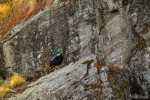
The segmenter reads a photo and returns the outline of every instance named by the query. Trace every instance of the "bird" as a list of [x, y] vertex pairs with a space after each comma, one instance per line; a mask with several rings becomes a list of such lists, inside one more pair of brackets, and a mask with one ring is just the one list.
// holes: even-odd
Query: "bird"
[[52, 72], [53, 72], [55, 67], [55, 66], [59, 66], [63, 61], [63, 56], [61, 52], [60, 48], [56, 48], [53, 50], [57, 52], [57, 54], [56, 54], [51, 58], [50, 63], [50, 64], [46, 69], [47, 73], [50, 69], [51, 71]]

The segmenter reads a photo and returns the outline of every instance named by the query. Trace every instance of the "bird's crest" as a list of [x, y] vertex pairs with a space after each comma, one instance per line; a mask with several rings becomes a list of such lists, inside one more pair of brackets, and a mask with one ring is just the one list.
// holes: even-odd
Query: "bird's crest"
[[59, 52], [61, 52], [61, 49], [59, 48], [54, 48], [54, 51]]

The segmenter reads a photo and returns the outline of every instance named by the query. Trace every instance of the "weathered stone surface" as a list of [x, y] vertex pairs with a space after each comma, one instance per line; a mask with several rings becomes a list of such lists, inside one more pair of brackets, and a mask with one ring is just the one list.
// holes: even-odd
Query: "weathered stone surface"
[[[130, 88], [129, 83], [130, 78], [126, 76], [130, 74], [129, 72], [120, 72], [120, 74], [116, 74], [116, 80], [112, 81], [110, 75], [108, 66], [106, 66], [99, 70], [94, 66], [92, 62], [95, 60], [96, 56], [94, 55], [90, 55], [90, 56], [83, 58], [75, 63], [71, 63], [67, 66], [59, 70], [49, 74], [41, 78], [35, 82], [29, 85], [25, 91], [21, 94], [18, 94], [13, 97], [9, 98], [9, 100], [35, 100], [39, 99], [46, 100], [54, 100], [52, 99], [59, 100], [64, 100], [62, 99], [69, 100], [115, 100], [120, 98], [126, 98], [126, 100], [130, 100]], [[89, 64], [87, 65], [86, 63], [90, 62], [88, 61], [92, 61], [90, 65]], [[118, 90], [116, 89], [120, 87], [123, 90]], [[124, 76], [124, 78], [120, 77]], [[123, 86], [121, 85], [124, 84]]]
[[1, 46], [0, 47], [0, 78], [5, 79], [6, 79], [6, 73], [7, 75], [5, 67], [5, 62], [3, 58], [4, 57], [3, 54], [3, 50]]
[[[102, 89], [101, 99], [106, 100], [111, 100], [113, 97], [113, 92], [111, 87], [110, 86], [111, 83], [109, 83], [109, 67], [107, 66], [103, 66], [105, 67], [101, 68], [100, 73], [99, 73], [102, 84], [101, 83]], [[106, 96], [106, 97], [105, 98], [105, 96]]]
[[134, 68], [133, 70], [136, 72], [132, 73], [135, 75], [133, 75], [134, 77], [134, 81], [135, 81], [134, 83], [135, 85], [131, 87], [134, 88], [136, 89], [133, 91], [135, 95], [135, 98], [141, 99], [141, 98], [143, 99], [149, 97], [148, 92], [150, 93], [150, 69], [149, 70], [150, 63], [150, 59], [149, 55], [150, 51], [150, 47], [149, 46], [140, 51], [137, 51], [133, 57], [131, 59], [130, 66]]
[[146, 71], [142, 71], [137, 68], [136, 68], [132, 71], [134, 72], [130, 75], [132, 76], [130, 80], [131, 80], [131, 85], [132, 83], [131, 87], [132, 86], [131, 90], [132, 98], [135, 99], [139, 100], [144, 99], [148, 99], [149, 97], [149, 92], [148, 94], [149, 90], [149, 84], [150, 84], [147, 79], [148, 77], [147, 78], [147, 73], [144, 72]]
[[[72, 3], [68, 4], [66, 0], [62, 1], [56, 0], [52, 8], [48, 8], [41, 12], [37, 15], [26, 22], [21, 24], [17, 26], [11, 31], [6, 35], [6, 38], [3, 43], [4, 59], [6, 63], [5, 66], [10, 74], [15, 72], [20, 73], [28, 77], [36, 77], [36, 75], [43, 76], [44, 74], [43, 68], [47, 66], [50, 56], [54, 54], [53, 49], [55, 47], [61, 47], [65, 59], [62, 66], [67, 65], [68, 63], [76, 61], [80, 58], [85, 57], [91, 54], [95, 54], [100, 61], [105, 62], [112, 66], [118, 66], [122, 69], [123, 68], [128, 68], [127, 75], [125, 72], [116, 74], [116, 79], [117, 77], [116, 82], [119, 86], [115, 85], [110, 86], [109, 82], [105, 82], [109, 84], [106, 88], [102, 87], [103, 94], [100, 95], [101, 100], [113, 98], [114, 100], [126, 98], [126, 100], [129, 100], [133, 98], [136, 99], [135, 93], [139, 98], [143, 96], [147, 98], [148, 94], [150, 79], [150, 63], [149, 59], [150, 31], [149, 19], [150, 15], [150, 11], [149, 0], [73, 0], [68, 0]], [[106, 98], [105, 95], [106, 91], [110, 91], [110, 98]], [[131, 89], [132, 93], [130, 93], [130, 86], [134, 87]], [[102, 76], [103, 80], [108, 79]], [[141, 80], [141, 76], [146, 77]], [[131, 82], [126, 80], [132, 79]], [[125, 86], [121, 85], [126, 82]], [[136, 88], [141, 88], [135, 91]], [[117, 92], [113, 89], [118, 89]], [[122, 81], [120, 78], [124, 77]], [[137, 87], [132, 86], [136, 85]], [[92, 68], [88, 69], [91, 70]], [[135, 70], [138, 69], [139, 71]]]
[[[123, 66], [127, 66], [127, 63], [130, 62], [130, 58], [134, 53], [132, 52], [138, 49], [143, 49], [144, 46], [149, 45], [149, 27], [145, 28], [139, 29], [139, 24], [142, 22], [139, 22], [141, 14], [140, 12], [136, 13], [135, 9], [133, 8], [142, 9], [135, 5], [139, 5], [144, 8], [143, 4], [148, 4], [144, 3], [138, 3], [139, 1], [132, 2], [129, 0], [125, 1], [125, 0], [118, 1], [112, 0], [96, 0], [92, 1], [84, 0], [78, 0], [73, 3], [75, 4], [70, 4], [65, 1], [65, 3], [56, 0], [52, 8], [50, 9], [48, 8], [38, 14], [26, 22], [21, 24], [17, 26], [7, 34], [5, 39], [3, 45], [5, 60], [7, 62], [5, 66], [10, 73], [19, 72], [17, 73], [23, 72], [26, 76], [29, 72], [31, 77], [35, 77], [37, 73], [40, 76], [44, 75], [43, 68], [48, 65], [48, 61], [50, 57], [54, 54], [51, 50], [55, 47], [61, 47], [62, 50], [65, 57], [62, 67], [72, 61], [75, 61], [82, 57], [87, 56], [90, 54], [96, 54], [99, 59], [104, 61], [114, 66], [119, 66], [123, 69]], [[146, 6], [146, 12], [149, 13], [149, 6]], [[146, 34], [138, 34], [143, 31]], [[144, 23], [148, 24], [148, 20]]]
[[129, 75], [133, 72], [128, 69], [123, 69], [119, 71], [114, 73], [109, 73], [109, 78], [110, 86], [113, 92], [112, 93], [113, 95], [112, 100], [118, 100], [122, 99], [127, 100], [132, 100], [132, 95], [131, 90], [132, 92], [131, 85], [132, 87], [131, 81], [131, 77], [134, 77], [131, 75]]
[[[128, 61], [129, 56], [133, 53], [130, 53], [133, 51], [137, 44], [137, 37], [134, 33], [126, 12], [126, 7], [123, 5], [128, 4], [128, 0], [125, 4], [124, 0], [117, 2], [119, 1], [111, 0], [103, 0], [99, 1], [97, 0], [93, 1], [83, 0], [80, 0], [76, 1], [76, 9], [74, 19], [80, 39], [80, 43], [81, 47], [80, 52], [80, 57], [86, 56], [93, 53], [96, 54], [99, 59], [104, 60], [109, 63], [113, 65], [119, 65], [122, 69], [123, 65], [124, 67]], [[107, 10], [107, 14], [105, 14], [106, 12]], [[136, 24], [136, 19], [135, 22]]]
[[148, 28], [149, 24], [149, 20], [150, 21], [148, 17], [149, 15], [150, 17], [150, 1], [148, 0], [143, 1], [139, 0], [135, 0], [137, 1], [132, 1], [132, 2], [128, 10], [129, 15], [137, 14], [137, 17], [138, 21], [136, 25], [136, 30], [138, 33], [142, 33], [142, 30], [144, 33], [144, 30]]
[[10, 100], [51, 100], [92, 100], [99, 100], [100, 92], [101, 91], [99, 87], [100, 85], [100, 78], [96, 67], [92, 66], [88, 66], [85, 64], [81, 64], [84, 63], [84, 62], [93, 60], [97, 57], [95, 55], [91, 55], [80, 60], [73, 64], [72, 63], [65, 67], [57, 71], [43, 77], [38, 80], [34, 83], [30, 84], [26, 90], [21, 94], [19, 94], [14, 97], [9, 99]]
[[[77, 55], [78, 53], [78, 48], [72, 49], [72, 50], [67, 47], [74, 44], [72, 43], [71, 45], [71, 41], [69, 37], [69, 26], [67, 22], [68, 21], [67, 16], [67, 6], [64, 4], [62, 4], [57, 6], [53, 6], [52, 8], [46, 7], [44, 11], [39, 12], [38, 14], [31, 18], [27, 21], [20, 24], [16, 26], [9, 32], [8, 32], [3, 41], [4, 61], [5, 59], [6, 63], [5, 67], [9, 73], [8, 76], [15, 73], [19, 73], [28, 78], [34, 78], [39, 77], [44, 75], [45, 67], [49, 65], [49, 59], [54, 55], [53, 51], [55, 47], [57, 47], [61, 48], [61, 50], [65, 59], [64, 60], [62, 66], [63, 66], [69, 63], [71, 61], [68, 59], [73, 59], [73, 57], [69, 56], [70, 52], [74, 52], [73, 56]], [[78, 42], [74, 42], [78, 45]], [[75, 37], [78, 38], [78, 36]]]

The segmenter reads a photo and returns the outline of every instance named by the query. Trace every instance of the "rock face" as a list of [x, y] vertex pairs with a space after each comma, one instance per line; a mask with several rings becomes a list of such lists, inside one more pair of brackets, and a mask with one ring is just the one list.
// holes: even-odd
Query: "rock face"
[[3, 58], [4, 57], [3, 54], [3, 50], [1, 46], [0, 47], [0, 78], [5, 79], [6, 79], [6, 73], [7, 75], [5, 67], [5, 62]]
[[138, 0], [138, 1], [123, 0], [119, 1], [109, 0], [96, 0], [92, 1], [86, 0], [71, 0], [69, 3], [65, 1], [63, 2], [56, 0], [51, 8], [46, 8], [38, 14], [27, 21], [22, 23], [18, 25], [8, 32], [3, 41], [3, 45], [4, 57], [6, 63], [5, 67], [10, 74], [15, 73], [15, 72], [24, 74], [24, 76], [30, 77], [43, 76], [44, 74], [43, 69], [47, 66], [52, 55], [54, 54], [53, 49], [56, 47], [60, 47], [65, 59], [62, 66], [66, 65], [72, 61], [75, 61], [85, 56], [92, 54], [96, 54], [97, 58], [110, 64], [114, 66], [118, 66], [122, 68], [129, 66], [130, 60], [134, 54], [138, 51], [142, 50], [144, 47], [149, 46], [149, 18], [148, 20], [149, 12], [149, 0], [142, 1]]
[[14, 73], [19, 73], [28, 78], [34, 78], [39, 77], [44, 75], [45, 67], [49, 66], [49, 62], [50, 58], [54, 55], [53, 49], [54, 51], [54, 48], [61, 48], [62, 53], [65, 59], [64, 59], [62, 67], [63, 66], [69, 63], [68, 59], [72, 59], [70, 55], [69, 57], [70, 52], [76, 52], [72, 55], [76, 56], [78, 53], [78, 48], [71, 50], [73, 51], [68, 51], [68, 46], [70, 45], [70, 41], [67, 14], [67, 8], [69, 8], [65, 5], [63, 4], [56, 7], [50, 8], [49, 7], [45, 8], [45, 10], [40, 12], [35, 16], [27, 21], [22, 23], [18, 25], [6, 35], [4, 40], [3, 43], [4, 59], [6, 62], [5, 67], [9, 73], [8, 76]]
[[100, 91], [101, 91], [99, 87], [101, 82], [100, 83], [100, 78], [96, 67], [92, 66], [87, 66], [87, 64], [81, 64], [84, 63], [84, 62], [93, 60], [97, 57], [93, 55], [92, 55], [78, 61], [75, 63], [74, 64], [72, 63], [65, 67], [57, 71], [43, 77], [34, 83], [29, 85], [27, 89], [21, 94], [19, 94], [14, 97], [9, 99], [10, 100], [65, 100], [82, 100], [86, 99], [90, 100], [94, 99], [98, 100], [98, 99], [100, 96]]
[[[132, 76], [134, 76], [132, 80], [134, 79], [135, 80], [131, 82], [135, 84], [132, 87], [134, 88], [132, 92], [135, 92], [133, 93], [139, 96], [137, 96], [140, 100], [141, 98], [143, 99], [147, 97], [148, 97], [148, 91], [150, 96], [150, 68], [149, 70], [150, 62], [149, 54], [150, 52], [150, 47], [148, 47], [141, 50], [142, 51], [137, 51], [133, 57], [131, 58], [130, 65], [133, 69], [132, 69], [133, 71]], [[150, 97], [149, 98], [150, 100]]]
[[[121, 87], [122, 82], [117, 84], [123, 90], [117, 90], [115, 86], [115, 82], [111, 83], [110, 84], [110, 79], [109, 70], [108, 66], [104, 66], [100, 69], [98, 69], [94, 66], [93, 61], [95, 60], [96, 56], [94, 55], [90, 55], [90, 56], [83, 58], [75, 63], [71, 63], [67, 66], [55, 72], [49, 74], [41, 78], [35, 82], [29, 85], [25, 91], [21, 94], [18, 94], [11, 98], [8, 99], [11, 100], [65, 100], [111, 100], [115, 100], [120, 98], [120, 96], [126, 100], [130, 100], [132, 98], [128, 95], [131, 95], [129, 91], [130, 87], [126, 85], [129, 85], [129, 77], [125, 76], [125, 78], [121, 79], [123, 83], [123, 81], [126, 81], [122, 84], [126, 84]], [[120, 81], [120, 78], [118, 81], [118, 78], [116, 83]], [[118, 77], [116, 72], [116, 77]], [[113, 91], [115, 90], [116, 92]]]
[[[83, 57], [85, 57], [91, 54], [95, 54], [97, 59], [108, 64], [112, 66], [118, 66], [122, 69], [126, 69], [123, 72], [116, 75], [118, 78], [119, 81], [113, 81], [120, 85], [117, 90], [120, 93], [115, 93], [114, 89], [119, 86], [113, 85], [108, 85], [108, 87], [103, 87], [103, 92], [109, 91], [110, 97], [105, 99], [105, 95], [101, 96], [101, 100], [107, 100], [112, 98], [115, 100], [117, 100], [119, 96], [124, 97], [123, 93], [125, 87], [131, 96], [132, 97], [126, 96], [126, 100], [135, 99], [148, 99], [148, 92], [150, 85], [150, 61], [149, 57], [150, 47], [150, 18], [150, 0], [55, 0], [52, 8], [46, 7], [44, 11], [42, 11], [38, 14], [27, 21], [22, 23], [18, 25], [8, 32], [3, 41], [2, 46], [4, 56], [5, 66], [9, 75], [15, 73], [19, 73], [29, 78], [34, 78], [42, 76], [46, 73], [42, 70], [48, 65], [50, 57], [55, 53], [53, 51], [54, 47], [60, 47], [65, 58], [62, 67]], [[125, 80], [119, 80], [122, 76], [126, 76]], [[119, 83], [123, 83], [128, 82], [123, 86]], [[81, 76], [86, 76], [83, 72]], [[131, 92], [129, 87], [129, 86], [132, 86]], [[105, 76], [104, 80], [109, 77]], [[131, 78], [130, 82], [126, 81]], [[87, 70], [85, 66], [81, 65], [83, 67]], [[44, 86], [43, 82], [40, 86]], [[35, 91], [35, 95], [39, 92]], [[99, 74], [103, 76], [103, 73]], [[47, 77], [53, 77], [48, 75]], [[120, 87], [124, 89], [119, 89]], [[97, 95], [94, 96], [97, 98]], [[141, 88], [137, 90], [137, 88]], [[117, 94], [116, 96], [113, 94]], [[52, 74], [56, 75], [55, 73]]]

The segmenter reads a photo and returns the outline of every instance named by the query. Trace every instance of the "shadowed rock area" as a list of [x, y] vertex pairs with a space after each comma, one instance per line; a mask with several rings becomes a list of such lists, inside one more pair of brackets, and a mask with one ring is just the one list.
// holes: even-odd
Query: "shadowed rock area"
[[69, 52], [68, 50], [68, 46], [71, 45], [70, 42], [68, 23], [67, 14], [67, 5], [63, 4], [52, 8], [46, 7], [45, 10], [40, 12], [32, 18], [27, 21], [20, 24], [15, 27], [9, 32], [8, 32], [4, 38], [2, 47], [4, 52], [4, 60], [6, 61], [5, 68], [6, 68], [8, 72], [7, 76], [10, 76], [15, 73], [19, 73], [28, 78], [28, 79], [33, 78], [38, 78], [46, 74], [44, 73], [46, 67], [49, 66], [49, 59], [55, 54], [53, 50], [55, 49], [53, 48], [61, 48], [62, 53], [65, 59], [64, 60], [62, 66], [63, 66], [69, 63], [71, 58], [73, 57], [69, 56], [70, 52], [76, 52], [72, 55], [76, 56], [78, 53], [78, 48], [74, 49]]
[[43, 77], [38, 80], [34, 83], [29, 85], [27, 89], [21, 94], [19, 94], [14, 97], [9, 99], [10, 100], [52, 100], [57, 99], [55, 100], [61, 99], [70, 100], [92, 99], [96, 98], [98, 99], [100, 95], [100, 87], [99, 89], [100, 83], [100, 78], [96, 67], [92, 66], [87, 66], [87, 64], [81, 64], [84, 63], [84, 62], [94, 60], [96, 56], [95, 55], [91, 55], [91, 56], [84, 58], [80, 60], [73, 64], [74, 63], [72, 63], [65, 67], [61, 69]]
[[[8, 76], [18, 73], [30, 79], [42, 77], [36, 82], [28, 86], [28, 89], [23, 94], [19, 94], [9, 99], [16, 100], [45, 100], [49, 99], [64, 100], [150, 100], [150, 24], [150, 1], [148, 0], [54, 0], [52, 7], [47, 7], [42, 11], [28, 20], [19, 24], [10, 30], [4, 37], [2, 44], [1, 61], [3, 64], [0, 69], [0, 73], [6, 70]], [[60, 47], [64, 56], [64, 60], [59, 70], [45, 76], [45, 67], [49, 65], [49, 60], [54, 53], [53, 49], [56, 47]], [[99, 61], [99, 65], [94, 65], [93, 59]], [[92, 60], [89, 65], [88, 59]], [[96, 56], [87, 57], [92, 54]], [[0, 74], [4, 77], [7, 76], [4, 74]], [[82, 64], [83, 62], [87, 63]]]

